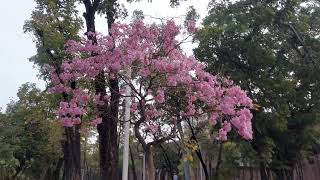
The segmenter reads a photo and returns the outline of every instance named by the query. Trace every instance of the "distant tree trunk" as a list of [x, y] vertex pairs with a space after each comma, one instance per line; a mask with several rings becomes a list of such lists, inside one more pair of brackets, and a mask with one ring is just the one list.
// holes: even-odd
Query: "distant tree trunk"
[[[117, 144], [118, 140], [117, 125], [118, 121], [119, 101], [120, 97], [119, 92], [119, 85], [117, 77], [113, 79], [109, 78], [108, 81], [111, 91], [111, 99], [109, 105], [98, 106], [99, 112], [102, 119], [102, 123], [97, 126], [97, 128], [99, 135], [99, 144], [100, 166], [100, 174], [101, 180], [109, 179], [118, 180], [119, 176], [118, 169], [118, 148]], [[87, 11], [83, 14], [86, 21], [87, 29], [87, 35], [90, 40], [95, 44], [97, 43], [95, 37], [88, 34], [88, 32], [95, 32], [95, 14], [97, 9], [101, 2], [101, 0], [96, 0], [92, 1], [88, 0], [83, 0], [86, 10]], [[96, 94], [100, 94], [102, 98], [106, 95], [106, 80], [104, 72], [100, 72], [95, 81], [95, 86]], [[110, 30], [113, 23], [114, 23], [115, 7], [114, 7], [116, 0], [111, 0], [108, 6], [109, 8], [107, 12], [108, 29]]]
[[260, 172], [261, 180], [269, 180], [269, 177], [268, 172], [264, 164], [262, 163], [260, 163]]
[[25, 160], [21, 161], [19, 159], [20, 164], [18, 168], [16, 168], [16, 172], [12, 178], [12, 179], [17, 180], [19, 179], [20, 174], [22, 174], [22, 173], [26, 167], [26, 165]]
[[174, 174], [172, 165], [169, 157], [168, 156], [166, 151], [162, 145], [160, 144], [159, 146], [164, 154], [164, 158], [169, 170], [170, 176], [171, 179], [173, 180], [174, 178]]
[[58, 162], [57, 163], [56, 167], [53, 173], [53, 179], [55, 180], [59, 180], [60, 178], [60, 173], [63, 163], [64, 158], [63, 160], [63, 158], [59, 158]]
[[45, 166], [42, 170], [41, 174], [40, 175], [39, 180], [50, 180], [51, 179], [50, 172], [49, 174], [50, 169], [49, 166]]
[[[202, 168], [204, 172], [205, 176], [205, 180], [209, 180], [209, 175], [207, 166], [202, 156], [201, 150], [200, 148], [196, 150], [195, 152], [202, 166]], [[200, 146], [197, 139], [193, 128], [190, 122], [191, 121], [187, 121], [189, 127], [191, 131], [191, 136], [190, 140], [194, 140], [197, 144], [200, 147]]]
[[137, 176], [136, 172], [135, 163], [132, 150], [131, 146], [129, 144], [129, 151], [130, 149], [129, 153], [130, 151], [131, 164], [133, 175], [133, 180], [137, 180]]
[[222, 163], [222, 156], [223, 142], [220, 142], [218, 157], [217, 164], [216, 163], [214, 178], [215, 180], [218, 179], [219, 175], [219, 171]]
[[250, 180], [254, 180], [253, 177], [254, 179], [253, 172], [253, 167], [249, 167], [250, 169]]
[[[190, 167], [189, 162], [185, 161], [187, 162], [184, 162], [184, 176], [185, 180], [191, 180], [190, 169]], [[185, 136], [183, 132], [183, 129], [181, 123], [178, 123], [177, 125], [178, 131], [181, 137], [182, 137], [180, 141], [182, 142], [180, 143], [184, 143], [183, 140]], [[182, 147], [183, 154], [185, 155], [187, 154], [186, 149], [185, 151]]]
[[149, 145], [148, 145], [146, 149], [145, 150], [145, 174], [146, 180], [155, 180], [155, 169], [153, 157], [153, 147]]
[[275, 171], [276, 176], [276, 180], [293, 180], [293, 170], [291, 169], [283, 169]]
[[200, 161], [200, 163], [204, 172], [205, 176], [205, 180], [209, 180], [209, 176], [206, 164], [204, 160], [203, 159], [202, 154], [200, 150], [197, 150], [195, 151], [197, 156]]

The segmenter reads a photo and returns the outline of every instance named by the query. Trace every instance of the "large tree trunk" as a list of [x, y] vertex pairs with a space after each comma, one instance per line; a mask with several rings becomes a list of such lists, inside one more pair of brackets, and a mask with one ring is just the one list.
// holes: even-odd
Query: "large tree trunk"
[[153, 158], [153, 150], [152, 146], [149, 146], [149, 144], [145, 150], [145, 174], [146, 180], [155, 180], [155, 168]]
[[[98, 107], [100, 114], [102, 118], [102, 123], [97, 126], [97, 128], [99, 135], [99, 144], [100, 166], [100, 176], [102, 180], [111, 178], [114, 180], [119, 180], [118, 165], [118, 138], [117, 125], [118, 121], [119, 101], [119, 85], [117, 77], [113, 79], [109, 78], [108, 80], [111, 91], [111, 103], [107, 106], [102, 106]], [[87, 32], [95, 32], [95, 14], [100, 3], [100, 0], [94, 0], [93, 2], [89, 0], [83, 0], [86, 10], [84, 15], [86, 22], [87, 28]], [[96, 94], [100, 94], [103, 98], [106, 94], [106, 80], [104, 72], [100, 72], [95, 81], [95, 86]], [[108, 6], [109, 10], [107, 12], [108, 28], [110, 29], [115, 20], [115, 10], [114, 5], [116, 0], [111, 0]], [[88, 35], [88, 39], [91, 39], [93, 43], [97, 43], [95, 37]]]
[[71, 127], [65, 128], [66, 136], [66, 141], [64, 147], [64, 179], [67, 180], [80, 180], [81, 178], [81, 174], [80, 155], [81, 157], [80, 150], [80, 135], [79, 131], [80, 127], [79, 125], [74, 126], [76, 127]]
[[[65, 142], [63, 147], [64, 151], [64, 180], [80, 180], [81, 178], [81, 166], [80, 161], [81, 157], [80, 142], [80, 138], [81, 136], [79, 131], [81, 127], [81, 123], [80, 125], [76, 125], [72, 127], [65, 127]], [[71, 86], [72, 89], [76, 89], [76, 83], [72, 81]], [[67, 99], [67, 96], [64, 95], [64, 98]]]

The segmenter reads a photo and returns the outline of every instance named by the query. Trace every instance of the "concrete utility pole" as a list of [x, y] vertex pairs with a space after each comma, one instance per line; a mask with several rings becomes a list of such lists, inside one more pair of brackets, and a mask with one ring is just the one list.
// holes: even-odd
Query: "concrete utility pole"
[[[123, 160], [122, 179], [123, 180], [128, 180], [128, 167], [129, 151], [129, 147], [130, 123], [130, 113], [131, 89], [129, 85], [126, 85], [126, 92], [125, 103], [125, 107], [124, 126], [124, 135]], [[128, 82], [130, 82], [131, 76], [131, 68], [129, 67], [127, 72]]]

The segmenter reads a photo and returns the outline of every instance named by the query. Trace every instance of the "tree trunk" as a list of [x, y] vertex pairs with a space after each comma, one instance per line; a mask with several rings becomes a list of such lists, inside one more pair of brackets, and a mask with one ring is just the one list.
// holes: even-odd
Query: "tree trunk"
[[[113, 79], [109, 78], [109, 83], [111, 91], [111, 98], [109, 106], [102, 106], [98, 107], [100, 114], [102, 118], [102, 123], [97, 126], [97, 128], [99, 135], [99, 144], [100, 166], [100, 174], [101, 180], [110, 179], [117, 180], [119, 179], [118, 166], [118, 148], [117, 144], [118, 140], [117, 125], [118, 121], [119, 101], [120, 97], [119, 92], [119, 85], [117, 77]], [[95, 32], [95, 14], [100, 3], [100, 0], [96, 0], [92, 1], [88, 0], [83, 0], [86, 10], [87, 11], [83, 14], [86, 21], [88, 39], [91, 39], [93, 43], [97, 43], [94, 36], [89, 36], [88, 32]], [[95, 81], [95, 86], [96, 94], [100, 94], [103, 98], [106, 93], [106, 80], [104, 72], [100, 72]], [[114, 7], [116, 0], [111, 0], [108, 6], [109, 10], [107, 11], [108, 29], [110, 29], [115, 20], [115, 7]]]
[[[184, 164], [184, 176], [185, 180], [191, 180], [190, 169], [190, 165], [188, 161], [185, 161]], [[177, 125], [178, 131], [180, 135], [182, 138], [180, 140], [182, 144], [184, 143], [183, 138], [184, 140], [185, 136], [183, 132], [183, 129], [181, 123], [178, 123]], [[183, 148], [182, 147], [183, 154], [186, 155], [187, 153], [185, 149]]]
[[276, 176], [276, 180], [293, 180], [293, 170], [291, 169], [281, 169], [276, 171], [275, 172]]
[[171, 179], [173, 180], [174, 178], [173, 166], [172, 165], [169, 157], [168, 156], [166, 151], [162, 145], [160, 144], [159, 146], [163, 153], [164, 153], [164, 157], [167, 168], [168, 167], [170, 175], [170, 179]]
[[80, 127], [79, 125], [74, 126], [76, 127], [71, 127], [65, 128], [66, 134], [66, 141], [64, 147], [64, 179], [67, 180], [80, 180], [81, 178], [81, 174], [80, 155], [81, 157], [80, 150], [80, 135], [79, 131]]
[[137, 176], [136, 171], [135, 163], [132, 150], [132, 148], [129, 144], [129, 148], [130, 152], [129, 150], [130, 153], [131, 161], [133, 176], [133, 180], [137, 180]]
[[218, 179], [219, 175], [220, 165], [221, 167], [222, 161], [222, 156], [223, 142], [220, 142], [219, 148], [219, 152], [216, 166], [215, 171], [214, 178], [215, 180]]
[[268, 172], [264, 164], [262, 163], [260, 163], [260, 172], [261, 180], [269, 180], [269, 177]]
[[[206, 164], [202, 156], [201, 150], [200, 148], [196, 150], [195, 152], [200, 162], [205, 175], [205, 180], [209, 180], [209, 176]], [[193, 128], [190, 122], [191, 121], [187, 121], [189, 127], [191, 131], [192, 136], [191, 136], [190, 140], [194, 140], [197, 144], [200, 147], [200, 146], [197, 139]]]
[[155, 180], [155, 168], [153, 158], [153, 150], [152, 146], [149, 146], [149, 144], [145, 150], [145, 174], [146, 180]]
[[53, 179], [55, 180], [59, 180], [60, 178], [60, 171], [63, 164], [63, 160], [65, 160], [63, 158], [59, 158], [58, 162], [55, 169], [53, 173]]
[[47, 166], [45, 167], [44, 167], [40, 175], [39, 180], [50, 180], [51, 179], [50, 175], [48, 178], [48, 171], [51, 169]]

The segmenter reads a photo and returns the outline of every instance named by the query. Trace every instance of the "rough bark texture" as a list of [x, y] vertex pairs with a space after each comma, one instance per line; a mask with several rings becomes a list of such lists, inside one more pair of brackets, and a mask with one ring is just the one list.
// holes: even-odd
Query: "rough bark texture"
[[[81, 136], [79, 131], [81, 127], [81, 123], [80, 125], [76, 125], [73, 127], [65, 127], [65, 141], [63, 146], [64, 156], [64, 170], [63, 179], [66, 180], [80, 180], [81, 178], [81, 168], [80, 159], [81, 161], [80, 138]], [[76, 88], [76, 84], [77, 83], [73, 82], [71, 84], [71, 88], [74, 89]], [[68, 98], [66, 94], [62, 95], [66, 101]]]
[[155, 169], [153, 157], [153, 151], [152, 146], [149, 146], [149, 144], [145, 150], [145, 174], [146, 180], [155, 180]]
[[63, 163], [63, 158], [60, 158], [57, 163], [56, 167], [53, 173], [53, 180], [59, 180], [60, 178], [60, 173]]
[[80, 180], [81, 178], [81, 174], [80, 155], [80, 134], [79, 132], [80, 126], [78, 125], [74, 127], [65, 128], [65, 132], [66, 140], [64, 147], [64, 179], [67, 180]]
[[[111, 79], [109, 77], [108, 81], [111, 92], [111, 100], [110, 104], [98, 107], [98, 109], [102, 118], [102, 123], [97, 126], [97, 128], [99, 135], [99, 144], [100, 166], [100, 176], [102, 180], [111, 178], [114, 180], [119, 180], [118, 165], [118, 148], [117, 144], [118, 140], [117, 125], [118, 121], [119, 101], [119, 84], [117, 78]], [[87, 11], [83, 14], [85, 18], [87, 27], [87, 32], [95, 32], [95, 14], [100, 3], [100, 0], [96, 0], [92, 2], [89, 0], [83, 0], [86, 10]], [[95, 81], [95, 86], [96, 94], [100, 94], [102, 98], [106, 93], [106, 88], [107, 84], [104, 72], [100, 72]], [[114, 17], [115, 11], [114, 7], [115, 1], [111, 0], [110, 8], [107, 12], [108, 28], [110, 29], [115, 20]], [[95, 37], [91, 36], [87, 33], [89, 39], [93, 40], [93, 43], [97, 43]]]

